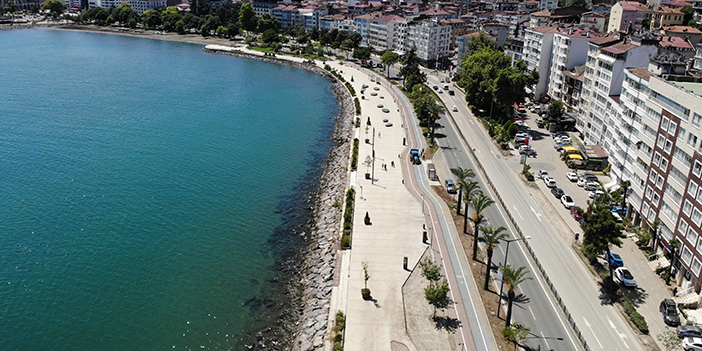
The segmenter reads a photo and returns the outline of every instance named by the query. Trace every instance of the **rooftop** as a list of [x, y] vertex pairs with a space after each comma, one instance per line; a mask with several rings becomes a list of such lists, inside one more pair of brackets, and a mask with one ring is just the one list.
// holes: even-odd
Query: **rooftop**
[[702, 98], [702, 78], [690, 77], [691, 76], [668, 75], [664, 75], [660, 77], [665, 80], [670, 84], [688, 92], [696, 95]]
[[674, 33], [679, 33], [698, 34], [702, 34], [702, 31], [694, 27], [688, 26], [668, 26], [670, 27], [666, 27], [662, 28], [667, 32]]
[[628, 71], [635, 76], [645, 80], [648, 81], [653, 73], [646, 68], [627, 68], [626, 70]]

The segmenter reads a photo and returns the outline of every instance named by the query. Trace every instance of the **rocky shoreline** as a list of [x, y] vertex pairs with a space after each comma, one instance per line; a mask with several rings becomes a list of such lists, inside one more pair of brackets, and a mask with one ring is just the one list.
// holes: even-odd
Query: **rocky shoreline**
[[[332, 74], [312, 63], [300, 63], [271, 56], [256, 55], [236, 50], [222, 51], [203, 49], [207, 52], [254, 59], [301, 68], [315, 72], [334, 82], [332, 89], [339, 102], [339, 114], [336, 118], [336, 124], [332, 139], [334, 144], [327, 157], [326, 166], [313, 200], [311, 231], [308, 248], [301, 250], [300, 256], [305, 258], [298, 276], [288, 287], [288, 295], [293, 296], [299, 301], [292, 301], [292, 308], [302, 309], [294, 314], [299, 316], [297, 321], [291, 320], [292, 314], [288, 313], [284, 324], [296, 326], [296, 330], [290, 330], [294, 343], [288, 346], [294, 350], [323, 350], [330, 311], [330, 302], [336, 259], [340, 238], [339, 232], [342, 214], [339, 204], [343, 203], [348, 182], [347, 175], [348, 162], [352, 137], [353, 120], [355, 109], [350, 93]], [[266, 349], [264, 339], [262, 335], [257, 346]]]

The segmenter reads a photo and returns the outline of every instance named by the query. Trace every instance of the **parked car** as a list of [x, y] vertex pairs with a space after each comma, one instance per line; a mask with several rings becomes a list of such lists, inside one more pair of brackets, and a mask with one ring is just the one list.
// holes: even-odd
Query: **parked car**
[[454, 90], [450, 90], [448, 91], [449, 95], [455, 95], [455, 94]]
[[551, 189], [551, 193], [557, 198], [559, 199], [564, 195], [565, 195], [564, 191], [560, 188], [553, 188], [555, 189]]
[[605, 255], [605, 259], [607, 260], [608, 264], [614, 268], [623, 267], [623, 261], [620, 255], [619, 254], [610, 252], [611, 253], [609, 253]]
[[559, 137], [565, 136], [569, 135], [567, 133], [563, 132], [555, 132], [557, 133], [553, 133], [552, 136], [555, 139]]
[[610, 209], [610, 211], [613, 213], [617, 213], [621, 216], [626, 214], [626, 208], [624, 208], [620, 206], [615, 206]]
[[574, 200], [568, 195], [563, 195], [561, 198], [561, 202], [564, 206], [567, 210], [568, 209], [572, 208], [575, 204], [574, 205]]
[[555, 188], [557, 185], [555, 179], [551, 178], [552, 177], [547, 177], [544, 181], [547, 187], [551, 188]]
[[693, 325], [681, 325], [676, 328], [676, 333], [679, 338], [687, 338], [689, 337], [702, 338], [702, 329], [697, 326]]
[[686, 351], [702, 351], [702, 338], [694, 337], [688, 337], [682, 339], [683, 349]]
[[571, 172], [567, 172], [566, 175], [567, 179], [572, 182], [577, 182], [578, 178], [576, 173]]
[[584, 186], [584, 190], [589, 191], [602, 190], [602, 189], [601, 185], [597, 182], [593, 181], [588, 181]]
[[637, 284], [636, 281], [631, 273], [627, 268], [623, 267], [618, 267], [620, 268], [615, 269], [614, 274], [617, 279], [626, 287], [636, 287]]
[[520, 132], [515, 134], [515, 138], [524, 138], [529, 137], [529, 134], [526, 132]]
[[[544, 120], [538, 119], [536, 123], [537, 123], [537, 127], [540, 128], [544, 128], [545, 126], [544, 122], [542, 121]], [[531, 112], [536, 112], [534, 111], [533, 111]]]
[[664, 299], [659, 306], [659, 310], [662, 314], [665, 323], [670, 326], [676, 326], [680, 325], [680, 318], [677, 307], [677, 303], [671, 299]]
[[519, 147], [519, 152], [520, 156], [522, 154], [528, 155], [532, 153], [533, 152], [533, 148], [530, 146], [526, 145], [522, 145], [520, 146]]
[[571, 210], [571, 214], [576, 221], [579, 221], [583, 218], [581, 214], [580, 215], [581, 208], [577, 206], [573, 206], [570, 210]]
[[451, 179], [446, 179], [445, 181], [445, 185], [447, 192], [451, 194], [455, 194], [457, 191], [456, 192], [456, 187], [454, 181]]
[[572, 144], [570, 143], [564, 142], [566, 143], [558, 143], [554, 144], [554, 149], [558, 150], [559, 149], [563, 148], [567, 146], [572, 146]]
[[600, 196], [604, 195], [604, 192], [600, 190], [599, 190], [590, 191], [590, 192], [588, 196], [592, 199], [596, 199]]
[[546, 175], [547, 178], [549, 176], [548, 172], [542, 169], [541, 168], [538, 172], [538, 174], [539, 178], [543, 179]]

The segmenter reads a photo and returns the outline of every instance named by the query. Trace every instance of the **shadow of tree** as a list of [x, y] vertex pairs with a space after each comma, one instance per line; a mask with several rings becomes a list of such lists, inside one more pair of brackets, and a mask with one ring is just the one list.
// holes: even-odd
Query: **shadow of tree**
[[602, 305], [612, 305], [617, 302], [619, 298], [616, 294], [618, 287], [616, 283], [612, 283], [610, 279], [605, 279], [607, 280], [598, 282], [600, 294], [598, 296], [600, 300]]
[[433, 319], [436, 325], [436, 329], [439, 330], [443, 329], [449, 332], [453, 332], [461, 326], [461, 322], [457, 318], [453, 318], [446, 316], [435, 316]]

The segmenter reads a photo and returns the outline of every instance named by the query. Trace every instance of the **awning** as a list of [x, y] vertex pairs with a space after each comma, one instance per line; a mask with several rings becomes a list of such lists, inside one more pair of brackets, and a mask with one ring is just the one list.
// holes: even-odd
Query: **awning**
[[582, 156], [581, 156], [577, 154], [572, 154], [568, 155], [568, 158], [571, 159], [583, 159]]
[[570, 146], [566, 146], [562, 148], [566, 151], [578, 151], [578, 149], [574, 147]]

